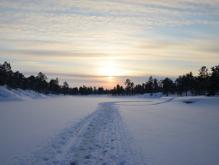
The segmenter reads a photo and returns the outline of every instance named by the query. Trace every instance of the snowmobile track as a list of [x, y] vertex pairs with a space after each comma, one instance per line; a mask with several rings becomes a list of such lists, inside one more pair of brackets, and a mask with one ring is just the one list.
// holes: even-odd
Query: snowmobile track
[[65, 130], [58, 136], [52, 140], [47, 147], [43, 149], [36, 152], [33, 156], [31, 160], [22, 162], [22, 164], [26, 164], [51, 165], [55, 164], [58, 165], [128, 165], [145, 164], [140, 157], [139, 153], [136, 152], [131, 145], [129, 136], [123, 122], [121, 117], [117, 108], [113, 102], [107, 102], [105, 103], [100, 103], [98, 109], [75, 125]]

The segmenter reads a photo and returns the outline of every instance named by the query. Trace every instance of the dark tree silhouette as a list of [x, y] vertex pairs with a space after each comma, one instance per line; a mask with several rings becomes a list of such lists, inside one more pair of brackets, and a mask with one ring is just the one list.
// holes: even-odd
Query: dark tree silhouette
[[155, 79], [153, 79], [153, 92], [159, 92], [159, 88], [158, 81], [155, 77]]
[[218, 92], [219, 92], [219, 65], [216, 66], [211, 68], [212, 74], [211, 72], [210, 81], [208, 92], [209, 92], [208, 95], [215, 95], [217, 91]]
[[169, 93], [174, 93], [175, 88], [174, 90], [174, 88], [175, 86], [172, 80], [168, 78], [166, 78], [162, 81], [163, 87], [163, 93], [167, 95], [168, 97]]
[[209, 75], [208, 70], [206, 66], [202, 66], [199, 71], [199, 76], [197, 78], [198, 83], [197, 83], [199, 91], [198, 93], [203, 95], [206, 95], [209, 87]]
[[10, 63], [6, 62], [4, 62], [1, 68], [3, 69], [3, 71], [8, 73], [12, 71], [11, 68], [11, 67]]
[[115, 95], [124, 95], [125, 93], [125, 88], [124, 90], [123, 86], [121, 86], [118, 84], [117, 83], [116, 87], [114, 87], [111, 91], [112, 94]]
[[141, 94], [145, 93], [144, 88], [144, 84], [140, 85], [141, 84], [137, 84], [134, 88], [134, 93], [137, 94]]
[[199, 77], [202, 78], [203, 78], [203, 79], [208, 77], [208, 70], [206, 66], [202, 66], [199, 71]]
[[128, 95], [132, 95], [134, 90], [134, 85], [133, 81], [132, 83], [130, 79], [126, 79], [125, 83], [126, 87], [125, 88], [126, 92]]
[[184, 92], [186, 95], [187, 96], [189, 91], [193, 93], [194, 93], [194, 87], [195, 89], [194, 84], [195, 82], [192, 72], [189, 73], [178, 77], [175, 82], [176, 82], [177, 93], [180, 95], [182, 95]]
[[59, 83], [59, 82], [58, 78], [54, 79], [51, 79], [49, 83], [49, 86], [50, 90], [56, 93], [59, 93], [60, 88]]
[[65, 81], [64, 80], [62, 88], [62, 92], [65, 94], [70, 94], [69, 86], [67, 82]]
[[145, 90], [146, 92], [151, 94], [152, 96], [153, 92], [153, 81], [154, 81], [152, 76], [150, 76], [148, 80], [148, 82], [146, 82], [145, 86]]
[[47, 76], [41, 72], [39, 72], [36, 78], [40, 80], [41, 81], [46, 81], [47, 80]]
[[167, 77], [163, 80], [159, 81], [150, 76], [147, 82], [140, 84], [135, 85], [130, 79], [126, 79], [125, 83], [125, 87], [118, 84], [111, 90], [104, 89], [103, 87], [88, 87], [84, 85], [78, 88], [78, 87], [71, 88], [66, 81], [60, 86], [58, 78], [47, 81], [48, 79], [44, 73], [40, 72], [35, 76], [32, 75], [28, 77], [26, 77], [18, 71], [13, 72], [10, 63], [5, 62], [2, 64], [0, 64], [0, 85], [5, 85], [10, 88], [16, 89], [18, 88], [23, 89], [27, 89], [37, 91], [43, 93], [61, 94], [78, 95], [100, 94], [125, 95], [141, 94], [148, 93], [152, 94], [156, 92], [162, 92], [166, 95], [169, 95], [171, 93], [176, 93], [180, 95], [184, 94], [187, 96], [189, 92], [194, 95], [216, 95], [219, 91], [219, 65], [213, 66], [209, 72], [208, 67], [204, 66], [200, 68], [198, 76], [193, 76], [192, 72], [180, 76], [174, 81]]

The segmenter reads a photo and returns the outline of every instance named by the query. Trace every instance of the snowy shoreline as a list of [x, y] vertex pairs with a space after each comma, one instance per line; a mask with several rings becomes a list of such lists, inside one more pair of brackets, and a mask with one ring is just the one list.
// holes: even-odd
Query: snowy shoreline
[[[140, 95], [126, 96], [121, 96], [103, 95], [64, 95], [62, 94], [58, 95], [48, 94], [44, 94], [30, 90], [14, 89], [10, 89], [5, 86], [0, 86], [0, 102], [3, 101], [19, 101], [31, 99], [42, 99], [56, 97], [64, 97], [62, 96], [71, 97], [102, 97], [121, 98], [129, 98], [154, 99], [152, 98], [156, 99], [164, 97], [166, 97], [168, 96], [166, 96], [161, 93], [155, 93], [152, 95], [148, 93]], [[181, 98], [185, 98], [185, 100], [190, 100], [188, 99], [207, 97], [205, 96], [184, 96], [170, 95], [168, 97]], [[219, 97], [219, 96], [210, 96], [213, 97]]]

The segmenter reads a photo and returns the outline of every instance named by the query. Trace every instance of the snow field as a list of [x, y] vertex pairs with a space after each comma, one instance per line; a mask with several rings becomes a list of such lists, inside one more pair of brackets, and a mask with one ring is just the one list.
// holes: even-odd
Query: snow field
[[[151, 98], [146, 95], [142, 97], [123, 97], [89, 96], [83, 97], [79, 96], [73, 97], [64, 96], [52, 97], [35, 97], [29, 91], [30, 97], [17, 91], [9, 91], [4, 88], [0, 93], [0, 114], [0, 163], [6, 165], [27, 165], [31, 164], [35, 165], [83, 165], [87, 164], [92, 165], [133, 165], [137, 164], [158, 165], [204, 165], [208, 164], [215, 165], [219, 165], [219, 119], [219, 97], [155, 97]], [[15, 99], [11, 99], [13, 94], [18, 92]], [[34, 98], [44, 98], [42, 99], [32, 99]]]

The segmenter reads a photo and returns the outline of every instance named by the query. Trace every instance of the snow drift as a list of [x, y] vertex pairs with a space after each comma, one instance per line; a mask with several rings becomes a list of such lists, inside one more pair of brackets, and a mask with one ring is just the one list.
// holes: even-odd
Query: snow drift
[[47, 97], [46, 95], [42, 94], [39, 93], [31, 90], [14, 89], [9, 89], [5, 86], [0, 86], [0, 101], [4, 101], [21, 100], [30, 99], [43, 98]]

